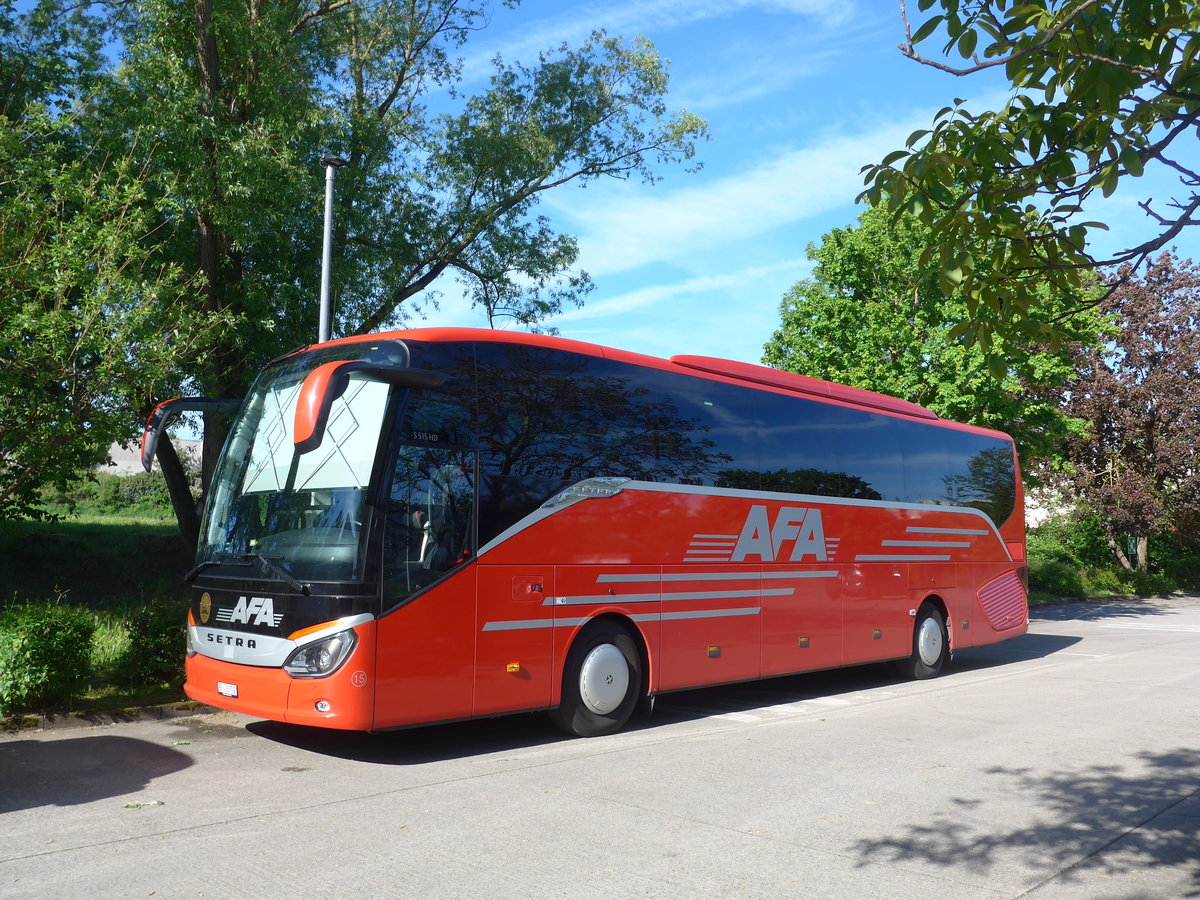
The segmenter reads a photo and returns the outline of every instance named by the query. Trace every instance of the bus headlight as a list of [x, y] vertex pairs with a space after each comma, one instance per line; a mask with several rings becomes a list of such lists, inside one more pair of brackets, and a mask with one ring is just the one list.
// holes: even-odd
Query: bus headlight
[[357, 642], [357, 636], [353, 630], [346, 630], [297, 649], [288, 658], [283, 667], [292, 677], [323, 677], [329, 675], [342, 665], [352, 652]]

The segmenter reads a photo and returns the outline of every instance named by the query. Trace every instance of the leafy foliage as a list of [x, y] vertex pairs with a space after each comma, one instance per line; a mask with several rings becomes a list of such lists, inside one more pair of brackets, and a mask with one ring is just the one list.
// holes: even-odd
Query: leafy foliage
[[103, 462], [112, 441], [132, 439], [147, 386], [162, 381], [203, 339], [203, 317], [192, 317], [183, 302], [189, 288], [179, 269], [153, 260], [155, 214], [144, 202], [144, 176], [134, 148], [122, 157], [105, 156], [101, 147], [71, 148], [78, 139], [78, 119], [51, 116], [32, 108], [16, 123], [0, 118], [0, 154], [8, 160], [0, 179], [0, 460], [0, 516], [37, 515], [36, 498], [42, 484], [63, 485], [79, 471]]
[[1133, 279], [1127, 271], [1120, 274], [1124, 284], [1103, 303], [1118, 325], [1111, 344], [1081, 352], [1077, 363], [1080, 379], [1066, 398], [1066, 411], [1089, 422], [1088, 434], [1071, 437], [1064, 446], [1074, 470], [1064, 477], [1065, 486], [1097, 512], [1110, 545], [1124, 565], [1131, 565], [1121, 545], [1125, 534], [1139, 537], [1137, 568], [1147, 571], [1149, 536], [1167, 532], [1189, 537], [1200, 531], [1200, 411], [1195, 398], [1200, 395], [1200, 269], [1166, 252], [1148, 266], [1144, 279]]
[[[419, 0], [264, 4], [250, 0], [165, 0], [70, 7], [53, 0], [24, 4], [0, 0], [0, 155], [8, 161], [0, 190], [0, 398], [28, 393], [31, 403], [0, 400], [0, 515], [32, 515], [36, 488], [93, 465], [158, 401], [183, 392], [240, 398], [263, 363], [311, 339], [316, 330], [322, 152], [335, 152], [350, 161], [337, 187], [335, 333], [355, 333], [395, 324], [434, 305], [445, 276], [457, 277], [488, 323], [509, 319], [530, 327], [586, 294], [591, 282], [576, 266], [577, 244], [535, 213], [542, 192], [603, 177], [655, 179], [657, 166], [689, 160], [706, 127], [696, 116], [666, 110], [666, 66], [648, 42], [594, 35], [580, 47], [548, 51], [530, 64], [496, 60], [490, 85], [473, 97], [462, 93], [462, 47], [489, 19], [487, 0]], [[159, 448], [183, 533], [194, 537], [198, 520], [167, 440]], [[226, 429], [223, 420], [208, 415], [201, 482], [206, 486]]]
[[[1100, 266], [1127, 262], [1135, 268], [1195, 221], [1200, 204], [1200, 178], [1188, 156], [1200, 113], [1200, 8], [1187, 0], [919, 0], [918, 9], [940, 8], [915, 29], [905, 18], [904, 55], [958, 76], [1002, 68], [1013, 89], [1010, 100], [1000, 110], [971, 113], [959, 99], [936, 114], [931, 128], [912, 133], [904, 147], [865, 169], [867, 199], [916, 216], [933, 230], [929, 257], [938, 260], [942, 290], [962, 296], [968, 315], [957, 334], [972, 333], [988, 350], [994, 335], [1002, 345], [1061, 335], [1062, 318], [1036, 315], [1046, 301], [1042, 286], [1080, 306], [1090, 303], [1086, 274]], [[1085, 205], [1098, 193], [1107, 198], [1121, 183], [1153, 167], [1171, 171], [1180, 178], [1180, 193], [1165, 203], [1142, 202], [1152, 236], [1109, 259], [1098, 259], [1088, 247], [1093, 231], [1106, 225], [1085, 219]], [[922, 56], [915, 45], [941, 34], [943, 60]]]
[[152, 686], [165, 683], [177, 688], [181, 686], [184, 678], [183, 663], [187, 644], [185, 627], [186, 605], [166, 602], [145, 605], [130, 611], [124, 621], [129, 642], [114, 664], [115, 681], [122, 687]]
[[[316, 331], [320, 205], [318, 156], [331, 151], [347, 160], [336, 187], [334, 334], [359, 333], [397, 324], [434, 306], [447, 278], [456, 278], [490, 324], [509, 318], [529, 328], [587, 294], [591, 280], [576, 267], [575, 238], [555, 232], [535, 210], [542, 193], [569, 183], [583, 184], [601, 177], [655, 177], [655, 166], [689, 159], [706, 126], [693, 115], [667, 113], [665, 65], [648, 42], [595, 35], [581, 47], [547, 51], [532, 65], [496, 60], [489, 87], [473, 97], [460, 94], [463, 44], [488, 21], [489, 5], [481, 0], [416, 0], [266, 5], [238, 0], [148, 0], [127, 10], [120, 32], [125, 47], [111, 109], [131, 136], [152, 132], [164, 151], [155, 158], [154, 177], [174, 209], [170, 241], [159, 256], [185, 269], [198, 259], [199, 307], [228, 322], [188, 374], [201, 393], [219, 397], [242, 397], [253, 372], [280, 353], [311, 340]], [[205, 486], [224, 436], [225, 422], [206, 414], [203, 477]], [[195, 510], [178, 510], [185, 535], [196, 532]]]
[[67, 702], [84, 684], [91, 670], [90, 644], [95, 625], [92, 615], [85, 610], [55, 602], [26, 603], [9, 608], [0, 617], [0, 711], [5, 712], [29, 708], [38, 704]]
[[[969, 315], [962, 290], [948, 297], [940, 290], [938, 264], [927, 257], [935, 242], [930, 228], [913, 215], [892, 216], [882, 207], [869, 207], [854, 228], [833, 230], [807, 252], [816, 265], [811, 278], [796, 283], [781, 302], [781, 325], [764, 349], [764, 362], [773, 367], [886, 393], [923, 405], [947, 418], [1012, 433], [1028, 469], [1054, 465], [1065, 437], [1083, 424], [1063, 413], [1059, 397], [1074, 377], [1072, 356], [1044, 347], [1013, 347], [998, 379], [989, 369], [983, 348], [954, 340], [955, 325]], [[1101, 330], [1099, 317], [1089, 314], [1074, 318], [1069, 325], [1074, 340], [1094, 345]], [[1038, 314], [1049, 318], [1062, 309], [1064, 304], [1042, 284], [1043, 307]]]

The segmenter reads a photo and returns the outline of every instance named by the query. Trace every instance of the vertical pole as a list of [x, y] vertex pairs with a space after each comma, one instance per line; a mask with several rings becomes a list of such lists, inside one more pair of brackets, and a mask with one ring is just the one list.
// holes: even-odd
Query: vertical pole
[[323, 343], [331, 339], [331, 307], [330, 294], [331, 272], [334, 176], [336, 169], [346, 165], [346, 161], [336, 156], [326, 155], [320, 159], [326, 170], [326, 185], [320, 297], [320, 313], [318, 342]]

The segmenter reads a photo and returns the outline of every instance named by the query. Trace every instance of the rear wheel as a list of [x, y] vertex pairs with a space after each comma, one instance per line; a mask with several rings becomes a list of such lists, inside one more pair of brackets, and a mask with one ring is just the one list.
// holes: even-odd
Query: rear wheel
[[631, 635], [620, 626], [609, 622], [601, 622], [587, 629], [574, 642], [568, 654], [564, 668], [561, 703], [551, 714], [556, 724], [569, 733], [586, 737], [607, 734], [617, 731], [627, 723], [637, 703], [642, 681], [641, 656]]
[[915, 679], [925, 679], [934, 677], [939, 673], [948, 656], [949, 647], [944, 618], [940, 610], [932, 603], [924, 602], [917, 613], [914, 630], [912, 654], [906, 659], [897, 661], [897, 668], [907, 677]]

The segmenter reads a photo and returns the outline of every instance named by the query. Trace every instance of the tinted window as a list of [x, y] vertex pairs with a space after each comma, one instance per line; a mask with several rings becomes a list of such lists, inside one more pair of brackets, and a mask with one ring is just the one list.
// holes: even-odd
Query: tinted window
[[393, 604], [435, 581], [455, 566], [468, 560], [471, 555], [471, 516], [474, 499], [474, 453], [451, 447], [403, 446], [398, 449], [390, 480], [383, 553], [383, 569], [389, 604]]
[[1011, 514], [1016, 490], [1010, 444], [945, 428], [794, 397], [545, 348], [495, 343], [426, 345], [413, 342], [413, 365], [454, 374], [439, 390], [412, 391], [401, 422], [402, 441], [476, 446], [480, 449], [480, 542], [487, 542], [566, 486], [589, 477], [614, 476], [650, 481], [890, 501], [966, 505], [984, 510], [999, 524]]
[[760, 393], [756, 405], [760, 442], [761, 485], [764, 490], [825, 496], [847, 496], [865, 499], [880, 499], [880, 495], [859, 478], [853, 478], [845, 471], [836, 454], [835, 432], [844, 418], [840, 408], [784, 395]]
[[752, 408], [755, 392], [735, 386], [652, 370], [643, 370], [646, 378], [652, 382], [657, 408], [661, 411], [660, 440], [665, 462], [669, 465], [677, 482], [713, 486], [748, 489], [758, 489], [760, 485], [757, 434]]
[[947, 484], [947, 475], [951, 472], [946, 430], [940, 427], [902, 420], [894, 420], [903, 456], [905, 495], [907, 501], [914, 503], [950, 504], [956, 503], [952, 487]]
[[904, 501], [907, 496], [904, 479], [902, 439], [898, 420], [849, 408], [831, 407], [830, 422], [836, 457], [846, 480], [843, 486], [843, 495], [890, 501]]
[[997, 525], [1003, 524], [1014, 511], [1016, 487], [1012, 445], [1007, 442], [964, 432], [944, 430], [950, 460], [947, 481], [957, 504], [979, 509], [989, 515]]
[[400, 416], [398, 439], [401, 443], [424, 443], [472, 446], [477, 442], [474, 430], [475, 406], [474, 350], [472, 344], [424, 344], [410, 341], [414, 367], [435, 371], [446, 378], [444, 384], [436, 388], [410, 390]]

